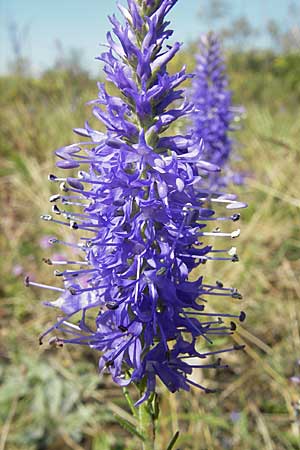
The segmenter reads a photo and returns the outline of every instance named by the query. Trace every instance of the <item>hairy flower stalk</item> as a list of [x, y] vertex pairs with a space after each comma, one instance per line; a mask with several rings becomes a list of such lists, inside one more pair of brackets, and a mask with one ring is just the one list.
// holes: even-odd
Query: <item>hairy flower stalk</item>
[[196, 65], [195, 74], [190, 91], [190, 98], [195, 106], [195, 112], [191, 115], [192, 121], [192, 127], [195, 134], [202, 137], [204, 141], [204, 150], [203, 157], [208, 161], [221, 167], [223, 172], [216, 174], [209, 174], [210, 189], [224, 187], [230, 182], [241, 183], [243, 179], [242, 175], [237, 173], [233, 173], [230, 167], [233, 151], [233, 146], [234, 142], [230, 136], [230, 132], [237, 130], [236, 122], [240, 120], [240, 117], [244, 110], [242, 107], [233, 105], [232, 100], [232, 94], [228, 87], [228, 79], [226, 73], [226, 68], [219, 40], [216, 34], [209, 32], [200, 38], [198, 46], [198, 52], [196, 56]]
[[[125, 20], [123, 25], [114, 16], [110, 18], [114, 35], [107, 33], [108, 48], [98, 59], [104, 62], [105, 78], [114, 85], [118, 93], [112, 96], [102, 82], [98, 84], [98, 98], [92, 101], [94, 115], [106, 128], [105, 133], [94, 129], [88, 124], [73, 131], [83, 137], [81, 142], [58, 149], [55, 154], [61, 159], [56, 165], [63, 169], [79, 169], [77, 177], [48, 176], [51, 182], [59, 183], [61, 192], [49, 198], [53, 205], [53, 213], [42, 218], [73, 229], [78, 235], [78, 243], [52, 239], [52, 243], [65, 244], [83, 255], [68, 261], [44, 260], [55, 267], [55, 275], [63, 281], [61, 287], [42, 285], [26, 280], [26, 284], [39, 286], [59, 295], [57, 299], [48, 301], [47, 305], [60, 309], [64, 313], [41, 337], [51, 334], [50, 344], [74, 343], [98, 350], [100, 371], [110, 371], [113, 380], [123, 387], [133, 382], [140, 388], [141, 396], [136, 405], [148, 401], [148, 411], [152, 404], [158, 377], [171, 392], [196, 386], [206, 392], [212, 392], [190, 378], [194, 368], [223, 368], [219, 355], [241, 347], [235, 346], [219, 350], [199, 350], [199, 344], [212, 342], [213, 336], [230, 335], [235, 328], [234, 319], [244, 321], [245, 314], [210, 313], [204, 308], [211, 295], [222, 298], [242, 298], [236, 289], [224, 287], [222, 283], [206, 284], [201, 276], [195, 281], [189, 281], [192, 270], [210, 260], [234, 261], [238, 260], [235, 248], [215, 249], [209, 243], [211, 237], [230, 240], [238, 236], [239, 230], [223, 233], [218, 226], [226, 221], [236, 222], [240, 215], [233, 210], [245, 207], [232, 195], [210, 190], [201, 185], [207, 173], [220, 170], [216, 164], [207, 161], [201, 138], [197, 135], [171, 135], [170, 125], [193, 111], [192, 105], [184, 99], [179, 85], [189, 77], [184, 68], [176, 74], [168, 74], [167, 65], [180, 48], [180, 44], [166, 45], [165, 41], [172, 35], [165, 17], [178, 0], [128, 0], [128, 7], [119, 6]], [[90, 309], [97, 312], [94, 322], [90, 319]], [[216, 214], [215, 209], [223, 210], [223, 215]]]

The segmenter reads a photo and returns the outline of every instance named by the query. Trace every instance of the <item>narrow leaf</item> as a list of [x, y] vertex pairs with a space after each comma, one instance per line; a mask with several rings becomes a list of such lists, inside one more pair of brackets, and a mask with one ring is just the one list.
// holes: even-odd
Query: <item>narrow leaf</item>
[[119, 416], [115, 415], [114, 416], [115, 418], [120, 425], [127, 431], [133, 435], [137, 436], [138, 438], [144, 442], [145, 441], [145, 437], [140, 433], [137, 430], [131, 423], [124, 419]]
[[171, 450], [173, 449], [176, 442], [179, 436], [179, 431], [176, 431], [175, 435], [174, 435], [169, 444], [166, 450]]

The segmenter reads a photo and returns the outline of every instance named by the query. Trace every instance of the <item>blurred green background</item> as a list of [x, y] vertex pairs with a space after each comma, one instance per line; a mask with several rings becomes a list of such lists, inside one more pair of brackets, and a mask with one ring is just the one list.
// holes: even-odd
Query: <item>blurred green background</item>
[[[236, 343], [246, 343], [245, 351], [227, 355], [230, 370], [216, 373], [212, 371], [198, 374], [204, 384], [220, 389], [218, 394], [207, 396], [196, 390], [173, 396], [160, 387], [162, 413], [158, 434], [158, 449], [165, 449], [172, 433], [180, 429], [178, 448], [192, 450], [232, 449], [237, 450], [300, 450], [300, 334], [299, 327], [300, 261], [300, 178], [299, 174], [300, 162], [300, 49], [298, 40], [288, 40], [287, 35], [274, 27], [269, 30], [277, 44], [267, 49], [252, 49], [245, 25], [229, 36], [223, 33], [228, 46], [226, 56], [231, 88], [234, 92], [235, 103], [244, 105], [247, 111], [238, 135], [240, 160], [235, 163], [236, 170], [245, 170], [249, 175], [245, 186], [230, 188], [250, 205], [243, 213], [241, 224], [242, 233], [237, 243], [241, 261], [235, 265], [214, 264], [204, 267], [207, 280], [219, 279], [242, 290], [244, 297], [242, 306], [238, 301], [209, 303], [211, 310], [238, 312], [241, 308], [247, 312], [247, 320], [232, 337]], [[0, 77], [1, 219], [1, 294], [0, 313], [1, 329], [0, 352], [1, 357], [0, 380], [0, 450], [70, 450], [135, 450], [140, 445], [130, 432], [136, 425], [127, 408], [120, 389], [107, 378], [99, 378], [97, 371], [97, 355], [90, 350], [67, 347], [56, 349], [38, 345], [38, 335], [56, 319], [55, 311], [42, 307], [41, 300], [50, 299], [38, 290], [24, 288], [23, 279], [26, 273], [38, 281], [51, 282], [52, 270], [42, 262], [42, 257], [66, 255], [66, 249], [58, 247], [48, 248], [47, 237], [61, 235], [62, 231], [38, 220], [41, 214], [49, 211], [48, 198], [56, 190], [47, 180], [48, 173], [54, 170], [55, 160], [53, 150], [76, 139], [71, 128], [82, 125], [92, 114], [85, 102], [97, 96], [96, 82], [81, 65], [76, 53], [60, 55], [51, 67], [36, 78], [29, 73], [27, 59], [19, 51], [13, 54], [9, 73]], [[193, 70], [196, 45], [192, 43], [171, 65], [170, 71], [175, 71], [185, 62]], [[215, 346], [226, 344], [220, 339]], [[243, 35], [247, 40], [247, 45], [243, 45]]]

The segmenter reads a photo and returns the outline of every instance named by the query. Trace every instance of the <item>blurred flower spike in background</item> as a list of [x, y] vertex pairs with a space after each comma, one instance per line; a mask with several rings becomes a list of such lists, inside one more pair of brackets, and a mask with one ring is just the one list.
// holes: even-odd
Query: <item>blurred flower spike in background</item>
[[204, 152], [203, 157], [208, 161], [221, 167], [223, 172], [209, 175], [210, 189], [216, 189], [227, 186], [230, 181], [239, 184], [243, 182], [243, 174], [234, 173], [230, 166], [232, 161], [235, 142], [229, 134], [238, 129], [237, 125], [240, 121], [245, 109], [240, 106], [234, 106], [232, 102], [232, 92], [229, 90], [225, 64], [220, 43], [216, 34], [210, 32], [200, 37], [198, 45], [198, 51], [196, 55], [196, 63], [195, 76], [192, 82], [192, 86], [189, 90], [190, 101], [195, 105], [195, 110], [192, 116], [191, 125], [195, 133], [204, 140]]
[[56, 295], [45, 303], [61, 310], [59, 319], [41, 337], [41, 344], [47, 335], [52, 335], [49, 342], [60, 346], [67, 343], [89, 346], [99, 352], [100, 371], [109, 371], [114, 381], [123, 387], [134, 381], [140, 391], [139, 405], [155, 393], [158, 377], [172, 393], [196, 385], [206, 393], [212, 390], [193, 381], [191, 375], [194, 368], [225, 368], [219, 356], [242, 346], [234, 346], [212, 351], [199, 351], [200, 342], [211, 343], [214, 336], [231, 335], [236, 327], [234, 320], [244, 321], [244, 311], [234, 315], [225, 312], [211, 313], [206, 311], [206, 300], [212, 296], [240, 299], [241, 295], [236, 289], [224, 286], [221, 281], [208, 285], [200, 275], [194, 282], [189, 278], [193, 269], [212, 260], [234, 262], [238, 260], [235, 247], [211, 248], [210, 239], [221, 241], [238, 237], [239, 229], [223, 233], [218, 224], [238, 221], [239, 215], [235, 210], [245, 207], [235, 196], [206, 186], [207, 175], [221, 170], [215, 160], [209, 162], [199, 130], [182, 135], [173, 135], [171, 125], [196, 111], [193, 103], [185, 99], [180, 85], [190, 77], [183, 68], [175, 74], [168, 74], [167, 65], [180, 49], [180, 44], [165, 45], [172, 33], [165, 18], [177, 0], [128, 0], [128, 7], [119, 6], [124, 19], [124, 25], [114, 16], [110, 17], [113, 33], [107, 33], [108, 48], [98, 59], [103, 62], [106, 79], [114, 85], [118, 93], [112, 96], [102, 82], [98, 84], [98, 98], [90, 102], [94, 115], [106, 128], [105, 134], [87, 124], [73, 130], [82, 137], [81, 142], [58, 149], [56, 153], [60, 160], [56, 165], [61, 169], [78, 169], [78, 177], [49, 174], [49, 180], [60, 185], [60, 193], [51, 197], [52, 213], [41, 218], [72, 229], [78, 236], [78, 242], [66, 242], [53, 238], [50, 243], [66, 245], [77, 252], [75, 260], [44, 260], [55, 268], [54, 274], [63, 281], [63, 287], [43, 285], [26, 278], [26, 284], [43, 288]]

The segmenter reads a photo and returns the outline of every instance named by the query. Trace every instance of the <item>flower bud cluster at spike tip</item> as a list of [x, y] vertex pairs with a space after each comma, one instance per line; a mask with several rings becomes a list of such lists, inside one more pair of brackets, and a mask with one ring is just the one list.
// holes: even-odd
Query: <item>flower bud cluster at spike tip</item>
[[226, 69], [219, 41], [217, 37], [214, 33], [210, 32], [200, 38], [196, 60], [195, 76], [190, 91], [190, 97], [195, 106], [195, 111], [192, 117], [192, 126], [195, 134], [201, 136], [204, 141], [204, 158], [208, 161], [220, 167], [223, 171], [218, 174], [212, 174], [209, 178], [211, 188], [225, 187], [230, 181], [239, 184], [243, 182], [243, 178], [242, 174], [232, 172], [230, 168], [230, 161], [234, 143], [229, 133], [238, 129], [236, 124], [239, 120], [244, 110], [241, 106], [233, 106], [232, 101], [232, 94], [228, 87], [228, 81], [226, 73]]
[[[53, 272], [63, 283], [63, 287], [53, 287], [32, 282], [27, 278], [25, 284], [60, 292], [59, 297], [46, 303], [61, 310], [65, 315], [41, 336], [41, 341], [52, 332], [56, 336], [50, 342], [86, 345], [100, 352], [99, 370], [110, 372], [114, 381], [123, 386], [132, 382], [147, 386], [139, 402], [144, 401], [155, 389], [158, 376], [172, 393], [195, 384], [190, 377], [194, 367], [225, 367], [213, 356], [242, 347], [235, 347], [200, 353], [197, 346], [199, 339], [208, 344], [214, 336], [231, 334], [235, 327], [233, 319], [243, 321], [245, 317], [243, 311], [235, 316], [227, 313], [214, 314], [205, 311], [205, 303], [210, 296], [240, 299], [237, 289], [224, 287], [222, 283], [204, 284], [202, 277], [190, 282], [189, 275], [197, 266], [211, 260], [237, 261], [236, 248], [214, 249], [209, 243], [210, 236], [230, 239], [236, 237], [239, 232], [223, 233], [220, 228], [222, 221], [237, 221], [240, 215], [231, 211], [245, 206], [232, 195], [201, 188], [201, 177], [210, 171], [218, 170], [215, 165], [202, 159], [203, 148], [201, 139], [191, 135], [173, 135], [167, 133], [169, 126], [175, 121], [191, 113], [193, 108], [183, 97], [184, 90], [177, 87], [189, 77], [184, 68], [176, 74], [168, 74], [167, 64], [181, 47], [178, 43], [166, 46], [165, 41], [172, 35], [165, 17], [177, 0], [128, 0], [128, 8], [120, 7], [125, 20], [123, 26], [114, 16], [110, 18], [114, 35], [107, 33], [108, 49], [98, 58], [103, 61], [106, 78], [115, 85], [119, 94], [111, 95], [100, 82], [98, 98], [92, 102], [94, 116], [107, 128], [105, 133], [99, 132], [87, 123], [84, 128], [74, 130], [87, 140], [60, 149], [55, 153], [62, 159], [57, 165], [62, 168], [79, 168], [78, 177], [63, 178], [50, 174], [49, 181], [59, 184], [61, 193], [50, 197], [54, 215], [45, 215], [42, 219], [72, 228], [78, 236], [78, 243], [50, 239], [52, 244], [65, 244], [77, 253], [73, 261], [57, 261], [45, 258], [47, 264], [61, 267]], [[92, 308], [97, 312], [95, 322], [87, 319], [87, 312]], [[189, 363], [189, 359], [199, 357], [201, 364]], [[215, 213], [218, 208], [222, 210], [222, 216]], [[210, 392], [205, 387], [198, 385], [203, 391]], [[71, 321], [76, 314], [76, 324]], [[58, 331], [63, 336], [56, 338]], [[82, 316], [78, 323], [78, 312]]]

